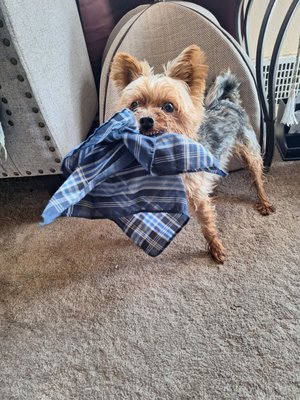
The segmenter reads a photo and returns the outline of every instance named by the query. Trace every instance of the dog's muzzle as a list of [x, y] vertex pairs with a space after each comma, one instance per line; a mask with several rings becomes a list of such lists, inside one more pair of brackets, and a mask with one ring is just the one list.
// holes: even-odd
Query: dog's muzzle
[[139, 122], [142, 130], [146, 132], [152, 130], [154, 125], [154, 119], [151, 117], [143, 117], [141, 118], [140, 118]]

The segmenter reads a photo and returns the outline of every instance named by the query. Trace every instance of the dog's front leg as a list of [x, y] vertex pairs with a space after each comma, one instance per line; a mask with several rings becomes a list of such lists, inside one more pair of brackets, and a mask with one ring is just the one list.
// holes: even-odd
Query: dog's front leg
[[198, 222], [201, 224], [203, 234], [208, 243], [208, 248], [211, 255], [214, 260], [219, 263], [223, 263], [225, 260], [225, 249], [222, 243], [218, 237], [218, 231], [216, 226], [215, 217], [215, 212], [214, 207], [210, 198], [206, 197], [205, 199], [196, 199], [197, 204], [195, 204], [195, 198], [193, 201], [197, 208], [195, 211]]
[[199, 173], [201, 174], [189, 174], [184, 177], [184, 181], [190, 205], [192, 208], [202, 229], [203, 234], [208, 243], [209, 252], [212, 258], [218, 263], [224, 263], [225, 259], [225, 249], [218, 237], [218, 231], [216, 225], [216, 216], [215, 209], [209, 194], [212, 190], [214, 182], [214, 179], [210, 179], [207, 174]]

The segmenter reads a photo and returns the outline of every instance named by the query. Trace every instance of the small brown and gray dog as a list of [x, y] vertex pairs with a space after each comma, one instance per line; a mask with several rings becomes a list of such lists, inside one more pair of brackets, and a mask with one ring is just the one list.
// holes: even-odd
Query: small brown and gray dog
[[[234, 76], [229, 71], [218, 76], [206, 95], [204, 108], [205, 83], [208, 68], [205, 62], [205, 55], [197, 45], [190, 45], [175, 59], [167, 63], [162, 74], [154, 74], [152, 69], [146, 61], [140, 61], [127, 53], [117, 53], [112, 61], [110, 77], [120, 92], [120, 98], [117, 108], [130, 108], [134, 113], [140, 128], [140, 133], [146, 135], [155, 135], [170, 132], [180, 133], [201, 143], [212, 152], [219, 161], [222, 168], [226, 168], [233, 153], [237, 153], [245, 162], [253, 177], [258, 197], [257, 210], [263, 215], [267, 215], [275, 211], [266, 196], [263, 183], [263, 164], [259, 145], [246, 113], [241, 106], [238, 88], [239, 84]], [[225, 249], [218, 236], [214, 206], [210, 196], [218, 179], [217, 175], [201, 172], [199, 173], [184, 174], [183, 178], [190, 206], [194, 210], [208, 244], [209, 251], [213, 259], [219, 263], [223, 263], [225, 259]]]

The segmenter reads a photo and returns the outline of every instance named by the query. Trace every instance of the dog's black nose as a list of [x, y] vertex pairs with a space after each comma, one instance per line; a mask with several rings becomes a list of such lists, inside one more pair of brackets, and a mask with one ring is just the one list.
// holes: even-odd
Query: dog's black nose
[[150, 117], [142, 117], [140, 120], [140, 124], [142, 129], [146, 131], [148, 131], [153, 128], [154, 123], [154, 119]]

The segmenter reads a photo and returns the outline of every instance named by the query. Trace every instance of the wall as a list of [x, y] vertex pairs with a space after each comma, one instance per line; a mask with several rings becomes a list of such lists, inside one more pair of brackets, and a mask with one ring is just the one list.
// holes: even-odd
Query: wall
[[[292, 2], [292, 0], [277, 0], [276, 4], [274, 7], [268, 27], [264, 50], [264, 58], [270, 58], [277, 34], [284, 16], [286, 13], [289, 6]], [[269, 0], [254, 0], [251, 10], [248, 23], [248, 31], [249, 49], [251, 58], [255, 59], [255, 51], [259, 33], [259, 29]], [[298, 6], [289, 26], [281, 49], [280, 56], [294, 55], [297, 53], [298, 43], [300, 32], [300, 6]]]

